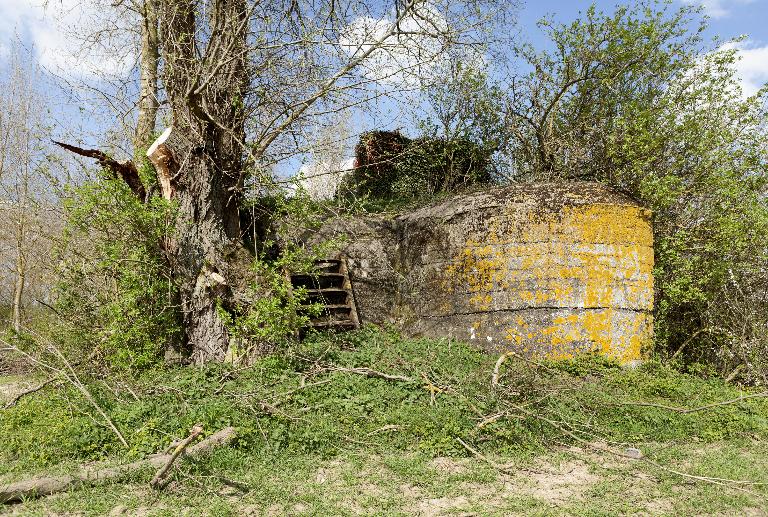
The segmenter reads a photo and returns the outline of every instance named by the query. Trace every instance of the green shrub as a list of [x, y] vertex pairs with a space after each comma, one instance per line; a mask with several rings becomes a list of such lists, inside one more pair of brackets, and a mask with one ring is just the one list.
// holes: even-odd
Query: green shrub
[[147, 206], [133, 194], [123, 182], [105, 178], [87, 183], [73, 190], [65, 203], [67, 222], [59, 247], [58, 281], [54, 289], [55, 308], [61, 319], [52, 326], [52, 339], [75, 357], [90, 356], [94, 363], [103, 363], [115, 369], [144, 369], [156, 363], [166, 348], [178, 345], [180, 338], [177, 290], [169, 274], [162, 247], [173, 235], [174, 206], [154, 196]]
[[303, 242], [303, 231], [316, 229], [321, 222], [322, 211], [319, 205], [300, 193], [291, 198], [281, 195], [260, 198], [253, 201], [254, 208], [261, 212], [262, 226], [257, 253], [252, 264], [252, 279], [245, 295], [247, 300], [233, 311], [220, 311], [236, 344], [230, 345], [231, 361], [242, 362], [267, 352], [283, 348], [298, 336], [300, 331], [308, 326], [311, 316], [318, 315], [322, 305], [308, 303], [305, 288], [295, 288], [291, 285], [290, 273], [313, 274], [316, 260], [324, 258], [332, 252], [337, 243], [332, 240], [310, 247]]

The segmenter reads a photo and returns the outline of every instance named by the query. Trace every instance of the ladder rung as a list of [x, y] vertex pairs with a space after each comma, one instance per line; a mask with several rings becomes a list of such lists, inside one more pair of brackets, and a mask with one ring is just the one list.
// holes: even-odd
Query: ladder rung
[[326, 321], [310, 322], [310, 325], [314, 327], [323, 327], [342, 326], [346, 327], [347, 326], [354, 326], [354, 322], [351, 320], [329, 320], [331, 321]]
[[348, 293], [349, 290], [342, 288], [322, 288], [316, 289], [312, 289], [306, 289], [306, 294], [312, 294], [335, 293], [341, 293], [339, 292]]
[[320, 273], [306, 274], [297, 274], [291, 275], [291, 280], [298, 279], [313, 279], [323, 277], [330, 277], [343, 278], [346, 276], [342, 273], [338, 273], [318, 272]]

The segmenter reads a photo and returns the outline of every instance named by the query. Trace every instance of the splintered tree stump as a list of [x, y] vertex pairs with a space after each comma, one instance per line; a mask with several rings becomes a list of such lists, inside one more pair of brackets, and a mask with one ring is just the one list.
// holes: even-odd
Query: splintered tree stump
[[157, 176], [163, 198], [169, 200], [173, 198], [175, 194], [175, 181], [180, 168], [180, 164], [176, 155], [178, 152], [178, 139], [172, 125], [162, 133], [148, 149], [146, 155], [157, 171]]

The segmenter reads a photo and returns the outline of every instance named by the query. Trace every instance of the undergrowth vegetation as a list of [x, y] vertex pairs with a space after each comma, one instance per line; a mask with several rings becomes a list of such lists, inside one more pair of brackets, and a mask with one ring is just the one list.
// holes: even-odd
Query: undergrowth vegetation
[[109, 458], [123, 462], [163, 450], [174, 438], [186, 436], [193, 425], [200, 422], [208, 435], [228, 425], [238, 428], [236, 448], [251, 457], [304, 455], [328, 459], [355, 449], [381, 454], [390, 451], [416, 452], [430, 456], [468, 456], [466, 444], [484, 454], [530, 456], [556, 444], [611, 444], [620, 447], [666, 442], [709, 442], [740, 437], [768, 438], [768, 399], [756, 397], [685, 414], [669, 408], [692, 408], [738, 398], [746, 394], [717, 378], [689, 375], [651, 361], [638, 369], [625, 369], [606, 359], [590, 355], [568, 361], [533, 363], [513, 358], [502, 365], [497, 386], [490, 385], [495, 359], [463, 343], [444, 340], [401, 339], [397, 334], [366, 328], [344, 336], [315, 336], [285, 353], [270, 355], [243, 369], [225, 365], [147, 371], [139, 380], [100, 378], [88, 384], [93, 396], [126, 438], [129, 448], [123, 447], [89, 402], [70, 386], [63, 384], [26, 398], [0, 413], [0, 475], [20, 476], [24, 473], [48, 469], [61, 462], [81, 462]]
[[90, 357], [92, 363], [119, 369], [144, 369], [156, 364], [163, 356], [164, 350], [180, 345], [181, 323], [177, 312], [179, 291], [167, 268], [163, 248], [173, 234], [174, 205], [156, 196], [146, 205], [132, 194], [126, 185], [114, 179], [103, 178], [75, 188], [65, 204], [67, 223], [57, 246], [59, 259], [53, 296], [56, 315], [50, 325], [35, 330], [48, 334], [71, 359]]

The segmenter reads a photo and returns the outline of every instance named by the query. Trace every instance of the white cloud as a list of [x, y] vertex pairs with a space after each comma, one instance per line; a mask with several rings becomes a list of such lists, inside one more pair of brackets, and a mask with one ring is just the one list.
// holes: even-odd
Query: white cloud
[[760, 47], [754, 46], [739, 49], [740, 60], [736, 64], [737, 75], [742, 80], [743, 89], [745, 94], [751, 95], [768, 82], [768, 45]]
[[727, 49], [737, 49], [737, 60], [734, 66], [737, 77], [741, 83], [742, 91], [745, 96], [753, 95], [763, 86], [768, 82], [768, 45], [763, 46], [759, 46], [748, 40], [743, 42], [725, 44], [720, 48]]
[[[419, 4], [418, 11], [414, 15], [406, 17], [400, 24], [402, 34], [388, 38], [382, 47], [374, 51], [361, 66], [367, 78], [389, 86], [416, 87], [421, 79], [433, 79], [441, 76], [442, 72], [447, 69], [448, 56], [443, 35], [450, 30], [448, 21], [434, 6], [428, 3]], [[393, 14], [380, 18], [365, 16], [354, 19], [340, 38], [339, 44], [351, 58], [369, 50], [371, 46], [385, 37], [393, 22]], [[482, 57], [474, 48], [466, 47], [464, 62], [482, 61]]]
[[297, 176], [299, 181], [300, 188], [304, 189], [311, 199], [320, 201], [333, 199], [336, 195], [340, 186], [344, 179], [351, 171], [354, 167], [355, 158], [349, 158], [337, 163], [333, 163], [313, 161], [309, 163], [302, 165]]
[[705, 13], [714, 19], [724, 18], [730, 15], [731, 9], [733, 5], [745, 5], [753, 3], [755, 0], [683, 0], [684, 3], [689, 4], [696, 4], [704, 6]]
[[[130, 21], [114, 15], [105, 2], [100, 5], [99, 0], [59, 0], [45, 4], [40, 0], [0, 0], [0, 11], [4, 14], [0, 21], [0, 40], [8, 41], [18, 36], [24, 44], [33, 47], [40, 65], [67, 79], [98, 80], [107, 77], [124, 77], [130, 73], [135, 59], [135, 48], [128, 26]], [[101, 30], [99, 39], [92, 38], [97, 30]]]

